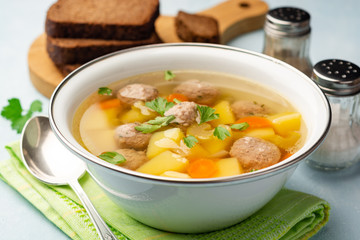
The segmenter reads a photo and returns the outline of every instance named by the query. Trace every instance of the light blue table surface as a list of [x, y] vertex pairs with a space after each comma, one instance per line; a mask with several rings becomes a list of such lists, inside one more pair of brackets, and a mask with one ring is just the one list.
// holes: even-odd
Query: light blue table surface
[[[38, 99], [44, 103], [44, 111], [47, 115], [48, 99], [39, 94], [31, 84], [28, 73], [27, 62], [27, 52], [32, 41], [43, 32], [46, 12], [54, 0], [18, 0], [10, 1], [0, 0], [0, 66], [1, 80], [0, 95], [0, 107], [7, 105], [7, 99], [14, 97], [19, 98], [26, 109], [32, 100]], [[310, 56], [313, 63], [330, 58], [339, 58], [351, 61], [360, 66], [360, 0], [267, 0], [270, 9], [280, 6], [293, 6], [303, 8], [311, 14], [311, 20], [312, 32], [310, 50]], [[320, 240], [355, 240], [360, 239], [360, 162], [349, 169], [337, 172], [323, 172], [312, 169], [302, 162], [286, 185], [289, 188], [316, 195], [329, 201], [332, 207], [330, 221], [313, 239]], [[35, 239], [69, 239], [59, 229], [52, 224], [39, 212], [16, 192], [0, 180], [0, 239], [8, 240]], [[181, 9], [190, 12], [196, 12], [215, 5], [220, 0], [161, 0], [161, 14], [174, 15]], [[230, 45], [254, 51], [261, 52], [263, 44], [263, 31], [260, 30], [240, 36], [229, 43]], [[10, 129], [10, 123], [1, 117], [0, 122], [0, 160], [8, 159], [8, 155], [2, 146], [19, 139], [20, 136]]]

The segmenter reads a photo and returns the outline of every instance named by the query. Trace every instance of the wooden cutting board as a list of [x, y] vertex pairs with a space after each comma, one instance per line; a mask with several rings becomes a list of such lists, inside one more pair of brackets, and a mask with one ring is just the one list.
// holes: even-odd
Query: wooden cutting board
[[[263, 27], [265, 16], [268, 10], [268, 5], [264, 2], [260, 0], [229, 0], [203, 11], [197, 13], [213, 17], [218, 21], [220, 36], [220, 43], [225, 44], [235, 37], [240, 35]], [[28, 52], [28, 63], [30, 78], [34, 86], [40, 93], [49, 98], [52, 94], [57, 85], [61, 82], [64, 77], [55, 66], [49, 57], [46, 51], [46, 35], [42, 33], [32, 44]], [[163, 42], [167, 43], [176, 42], [182, 42], [182, 40], [177, 37], [175, 26], [175, 17], [171, 16], [166, 16], [160, 15], [155, 24], [156, 31]]]

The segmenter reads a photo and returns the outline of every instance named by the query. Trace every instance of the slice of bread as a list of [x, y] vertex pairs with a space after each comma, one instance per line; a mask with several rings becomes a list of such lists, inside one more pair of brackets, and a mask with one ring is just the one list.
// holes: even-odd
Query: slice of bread
[[70, 73], [82, 65], [80, 64], [67, 64], [63, 65], [55, 65], [57, 68], [61, 73], [64, 77], [68, 75]]
[[133, 40], [148, 39], [154, 31], [154, 23], [159, 14], [159, 0], [59, 0], [48, 9], [45, 26], [47, 35], [56, 38], [79, 38], [102, 39]]
[[151, 44], [160, 43], [160, 40], [155, 32], [153, 32], [149, 39], [133, 41], [127, 40], [120, 41], [118, 40], [84, 39], [58, 38], [54, 38], [47, 36], [46, 46], [48, 54], [52, 60], [56, 65], [75, 64], [82, 64], [103, 55], [116, 51], [132, 47]]
[[211, 17], [202, 15], [193, 14], [189, 14], [182, 11], [179, 11], [175, 19], [176, 32], [179, 38], [186, 42], [196, 42], [215, 43], [219, 43], [219, 32], [217, 20]]

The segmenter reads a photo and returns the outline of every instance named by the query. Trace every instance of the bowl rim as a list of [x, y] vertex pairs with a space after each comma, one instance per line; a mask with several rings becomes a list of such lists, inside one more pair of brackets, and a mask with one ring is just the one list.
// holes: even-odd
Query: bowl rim
[[[212, 184], [216, 183], [233, 182], [241, 180], [246, 180], [250, 181], [287, 170], [288, 168], [296, 166], [299, 162], [311, 154], [321, 143], [326, 136], [330, 128], [331, 120], [331, 110], [329, 102], [326, 96], [314, 82], [302, 72], [290, 65], [284, 62], [264, 54], [236, 47], [216, 44], [202, 43], [161, 43], [159, 44], [145, 45], [121, 50], [107, 54], [90, 61], [84, 64], [66, 76], [58, 85], [55, 89], [50, 99], [48, 111], [50, 124], [57, 138], [72, 152], [83, 160], [89, 161], [106, 169], [130, 176], [146, 180], [151, 180], [159, 182], [189, 184], [207, 183]], [[237, 175], [225, 177], [211, 178], [181, 179], [165, 177], [154, 175], [146, 174], [123, 168], [119, 166], [105, 162], [94, 155], [90, 153], [93, 156], [88, 156], [84, 154], [68, 140], [61, 132], [54, 119], [54, 103], [56, 100], [58, 94], [65, 85], [77, 74], [92, 65], [96, 63], [118, 55], [135, 51], [141, 51], [142, 49], [157, 48], [162, 48], [165, 47], [199, 47], [214, 48], [234, 51], [247, 54], [253, 55], [257, 57], [263, 58], [289, 69], [296, 73], [315, 87], [323, 99], [328, 111], [328, 120], [325, 129], [313, 146], [299, 156], [291, 156], [288, 161], [283, 164], [280, 164], [274, 167], [274, 165], [253, 172]]]

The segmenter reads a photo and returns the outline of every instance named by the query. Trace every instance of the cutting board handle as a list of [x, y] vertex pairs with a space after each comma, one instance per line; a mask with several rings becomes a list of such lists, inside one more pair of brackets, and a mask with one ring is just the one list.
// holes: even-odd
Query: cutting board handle
[[[268, 5], [264, 2], [260, 0], [228, 0], [208, 9], [197, 13], [198, 14], [210, 16], [214, 18], [218, 21], [220, 38], [220, 43], [225, 44], [235, 37], [245, 33], [262, 28], [264, 23], [266, 14], [268, 11]], [[161, 15], [156, 22], [156, 29], [159, 36], [164, 42], [182, 42], [182, 40], [177, 36], [175, 26], [175, 17]]]

